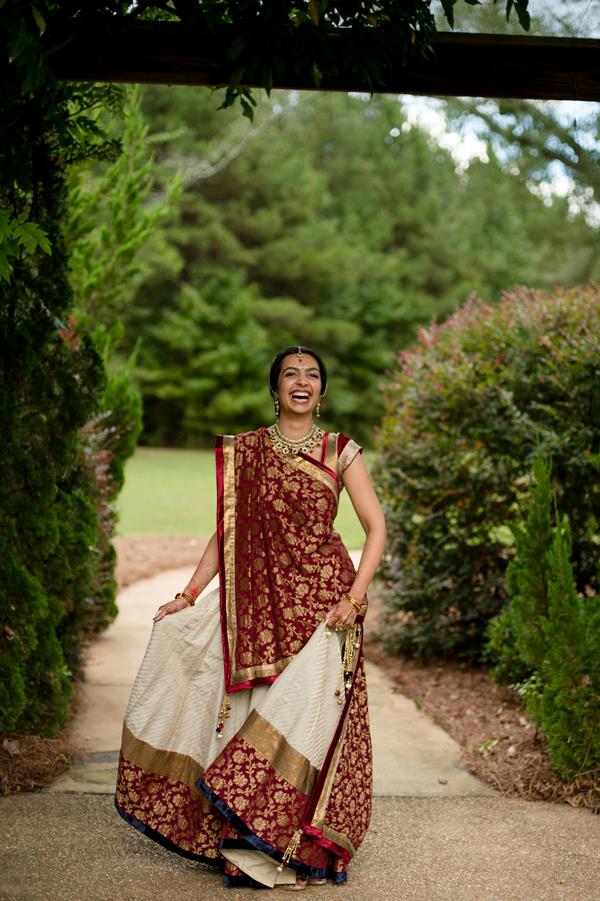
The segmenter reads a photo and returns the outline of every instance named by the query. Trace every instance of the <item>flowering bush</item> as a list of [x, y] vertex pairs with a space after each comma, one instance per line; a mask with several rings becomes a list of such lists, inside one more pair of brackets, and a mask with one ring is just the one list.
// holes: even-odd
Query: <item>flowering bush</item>
[[515, 539], [511, 525], [518, 517], [520, 499], [525, 495], [536, 450], [553, 460], [553, 483], [561, 510], [568, 515], [573, 535], [572, 558], [578, 591], [596, 585], [595, 561], [600, 540], [600, 290], [591, 287], [557, 291], [551, 295], [523, 288], [492, 304], [472, 298], [443, 324], [420, 330], [419, 345], [399, 354], [399, 367], [386, 391], [386, 414], [378, 438], [379, 456], [375, 472], [387, 518], [389, 540], [382, 567], [385, 605], [382, 636], [387, 648], [426, 656], [440, 654], [482, 661], [486, 624], [506, 602], [505, 569], [514, 552]]

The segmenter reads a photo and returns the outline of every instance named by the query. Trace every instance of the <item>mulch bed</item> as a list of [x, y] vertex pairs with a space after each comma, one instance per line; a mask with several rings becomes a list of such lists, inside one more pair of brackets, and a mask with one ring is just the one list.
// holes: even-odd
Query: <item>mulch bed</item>
[[[366, 657], [381, 667], [394, 683], [395, 689], [409, 698], [461, 746], [461, 761], [476, 776], [507, 796], [567, 803], [600, 813], [600, 784], [594, 773], [581, 775], [573, 784], [566, 784], [550, 769], [545, 739], [523, 709], [516, 691], [495, 683], [484, 669], [446, 660], [419, 661], [411, 658], [387, 656], [373, 637], [376, 631], [380, 601], [375, 591], [369, 591], [370, 608], [365, 645]], [[3, 737], [0, 743], [0, 791], [6, 793], [40, 788], [49, 783], [68, 765], [71, 753], [67, 725], [56, 739], [44, 739], [37, 736]], [[205, 541], [184, 536], [151, 535], [135, 538], [117, 537], [114, 541], [117, 552], [117, 581], [120, 588], [168, 569], [190, 565], [190, 576], [205, 547]]]
[[191, 576], [207, 544], [207, 540], [177, 535], [153, 535], [132, 538], [116, 537], [113, 542], [117, 555], [116, 578], [119, 590], [139, 580], [151, 577], [167, 570], [189, 565]]
[[0, 745], [0, 794], [8, 794], [19, 791], [29, 791], [38, 789], [50, 783], [64, 771], [70, 763], [72, 751], [65, 730], [56, 738], [50, 739], [35, 735], [12, 737], [3, 736]]
[[505, 795], [524, 799], [563, 802], [588, 808], [596, 813], [600, 813], [600, 784], [593, 774], [583, 775], [571, 785], [566, 783], [549, 767], [546, 741], [522, 707], [516, 691], [494, 682], [484, 669], [444, 660], [420, 662], [404, 657], [388, 657], [372, 639], [365, 641], [366, 657], [379, 665], [394, 682], [397, 690], [409, 698], [461, 746], [461, 760], [470, 772]]

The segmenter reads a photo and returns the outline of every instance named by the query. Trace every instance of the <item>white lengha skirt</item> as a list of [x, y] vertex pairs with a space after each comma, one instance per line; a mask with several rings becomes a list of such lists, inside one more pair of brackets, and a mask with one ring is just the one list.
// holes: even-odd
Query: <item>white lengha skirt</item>
[[[201, 598], [197, 604], [155, 622], [148, 647], [134, 683], [124, 719], [122, 756], [144, 771], [194, 786], [236, 735], [250, 731], [259, 745], [263, 742], [273, 768], [287, 778], [292, 778], [309, 797], [333, 742], [344, 710], [340, 700], [340, 674], [345, 633], [331, 630], [322, 621], [309, 640], [274, 683], [230, 693], [230, 715], [225, 719], [222, 737], [216, 731], [224, 694], [224, 672], [218, 587]], [[295, 882], [296, 872], [260, 850], [222, 848], [218, 852], [252, 878], [266, 886]], [[118, 786], [117, 805], [121, 812], [120, 790]], [[299, 778], [298, 767], [305, 767]]]

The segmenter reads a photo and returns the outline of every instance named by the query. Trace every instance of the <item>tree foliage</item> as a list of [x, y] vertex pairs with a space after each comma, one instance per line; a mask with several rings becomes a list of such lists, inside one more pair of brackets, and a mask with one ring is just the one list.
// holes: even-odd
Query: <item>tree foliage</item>
[[[4, 128], [0, 140], [0, 198], [9, 239], [3, 247], [0, 316], [0, 405], [3, 427], [0, 443], [0, 547], [3, 562], [2, 627], [0, 634], [0, 729], [54, 733], [67, 716], [72, 689], [72, 677], [80, 662], [83, 638], [88, 631], [101, 628], [115, 615], [114, 552], [106, 537], [110, 534], [110, 503], [119, 480], [115, 454], [130, 452], [140, 427], [139, 399], [108, 378], [100, 352], [89, 334], [74, 331], [69, 317], [73, 299], [63, 227], [68, 211], [66, 169], [72, 163], [112, 156], [119, 146], [98, 127], [97, 106], [117, 108], [121, 92], [113, 88], [59, 84], [50, 71], [39, 37], [45, 21], [31, 4], [7, 3], [0, 8], [0, 18], [5, 78], [0, 100]], [[109, 422], [99, 429], [96, 417], [102, 413]], [[131, 417], [117, 421], [123, 406]], [[102, 404], [110, 398], [110, 411]]]
[[137, 376], [143, 391], [146, 411], [143, 441], [155, 444], [209, 444], [215, 431], [244, 430], [273, 415], [264, 375], [276, 348], [300, 341], [322, 349], [331, 369], [330, 389], [322, 405], [323, 420], [369, 444], [385, 407], [381, 390], [398, 350], [415, 339], [420, 324], [449, 315], [473, 290], [493, 299], [505, 288], [524, 282], [543, 288], [577, 282], [588, 260], [583, 250], [596, 237], [588, 224], [569, 213], [567, 202], [559, 199], [550, 205], [533, 195], [521, 179], [506, 173], [491, 151], [488, 162], [475, 161], [459, 171], [451, 154], [423, 130], [411, 124], [397, 98], [281, 93], [260, 104], [252, 129], [230, 110], [216, 112], [213, 94], [204, 89], [149, 87], [142, 89], [142, 106], [151, 134], [172, 134], [154, 145], [165, 185], [180, 171], [183, 191], [171, 205], [169, 221], [139, 255], [135, 291], [119, 312], [125, 326], [124, 351], [141, 339]]
[[574, 571], [572, 556], [572, 535], [568, 517], [557, 510], [557, 497], [552, 487], [550, 463], [538, 453], [534, 460], [524, 522], [516, 527], [516, 554], [507, 568], [509, 603], [489, 624], [487, 652], [494, 661], [491, 673], [498, 681], [511, 682], [522, 697], [527, 708], [546, 736], [551, 764], [563, 778], [571, 780], [600, 770], [600, 602], [597, 589], [588, 584], [582, 592], [576, 588], [581, 579]]
[[524, 176], [539, 185], [559, 172], [568, 175], [573, 181], [575, 195], [584, 203], [598, 202], [600, 195], [600, 177], [598, 170], [600, 155], [597, 142], [600, 120], [596, 109], [587, 103], [570, 119], [561, 113], [560, 106], [552, 102], [507, 99], [500, 101], [472, 101], [465, 99], [454, 99], [448, 102], [449, 120], [457, 126], [474, 126], [479, 134], [492, 142], [508, 165], [517, 166]]
[[551, 477], [549, 465], [538, 452], [534, 459], [526, 502], [526, 515], [524, 523], [516, 519], [510, 528], [515, 540], [516, 555], [509, 562], [506, 573], [507, 592], [510, 602], [490, 622], [487, 629], [488, 641], [484, 654], [492, 664], [491, 675], [499, 681], [518, 682], [531, 676], [545, 654], [545, 643], [540, 620], [548, 614], [548, 565], [547, 552], [552, 542]]
[[397, 372], [387, 394], [387, 412], [379, 438], [380, 456], [375, 470], [388, 522], [388, 548], [383, 567], [386, 607], [384, 637], [389, 648], [424, 655], [441, 654], [482, 660], [486, 624], [506, 603], [505, 569], [514, 552], [515, 534], [511, 525], [518, 519], [519, 505], [537, 448], [554, 460], [554, 480], [561, 508], [569, 517], [573, 533], [572, 558], [577, 591], [597, 590], [597, 549], [600, 542], [600, 396], [598, 391], [600, 363], [600, 295], [595, 288], [546, 293], [523, 289], [507, 295], [496, 306], [473, 299], [441, 325], [421, 330], [419, 346], [401, 353]]
[[69, 214], [64, 226], [65, 239], [70, 261], [70, 281], [74, 294], [75, 320], [77, 329], [104, 327], [109, 330], [118, 322], [119, 312], [130, 302], [139, 270], [139, 251], [169, 215], [170, 206], [176, 202], [180, 189], [180, 180], [176, 177], [166, 184], [163, 194], [159, 188], [154, 157], [152, 151], [154, 143], [166, 136], [160, 135], [150, 137], [148, 127], [141, 113], [139, 91], [133, 87], [124, 91], [123, 105], [116, 118], [103, 111], [102, 128], [121, 149], [113, 160], [91, 165], [71, 166], [68, 174]]

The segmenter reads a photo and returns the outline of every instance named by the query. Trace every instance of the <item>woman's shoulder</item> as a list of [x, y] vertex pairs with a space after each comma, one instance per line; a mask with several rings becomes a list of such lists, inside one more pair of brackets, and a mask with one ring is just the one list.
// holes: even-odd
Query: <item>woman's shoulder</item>
[[362, 455], [362, 447], [352, 438], [348, 435], [344, 435], [344, 432], [339, 432], [337, 441], [338, 463], [338, 472], [343, 473], [350, 465], [358, 453]]
[[341, 453], [348, 442], [352, 440], [350, 436], [342, 432], [334, 433], [336, 437], [336, 445], [338, 453]]
[[362, 447], [350, 436], [342, 432], [331, 432], [329, 435], [329, 445], [331, 449], [329, 456], [331, 463], [335, 465], [335, 468], [339, 476], [345, 471], [357, 454], [362, 452]]

